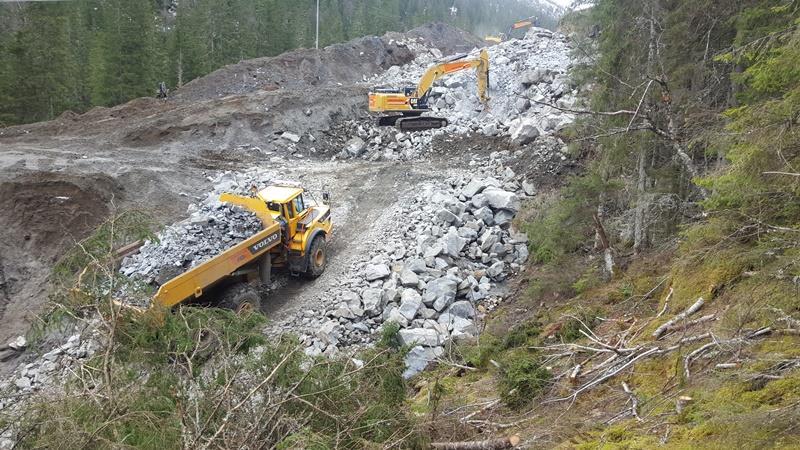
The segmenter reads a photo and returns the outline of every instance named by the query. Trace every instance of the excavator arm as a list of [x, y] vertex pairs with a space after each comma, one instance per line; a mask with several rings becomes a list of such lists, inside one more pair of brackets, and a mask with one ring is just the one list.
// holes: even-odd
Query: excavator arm
[[489, 100], [488, 94], [489, 78], [489, 59], [487, 50], [483, 49], [477, 59], [459, 59], [437, 64], [428, 69], [421, 78], [416, 87], [409, 87], [402, 89], [378, 89], [369, 93], [369, 111], [387, 114], [378, 119], [378, 126], [394, 126], [404, 131], [416, 131], [446, 127], [450, 122], [445, 118], [422, 116], [423, 113], [429, 110], [427, 100], [434, 82], [443, 77], [463, 70], [476, 69], [477, 77], [478, 95], [481, 103], [487, 104]]
[[426, 97], [435, 81], [448, 75], [454, 73], [475, 68], [478, 79], [478, 94], [481, 102], [485, 104], [488, 100], [487, 90], [489, 79], [489, 62], [487, 49], [483, 49], [478, 59], [464, 60], [460, 60], [437, 64], [428, 69], [421, 78], [417, 86], [415, 93], [415, 97], [420, 98]]

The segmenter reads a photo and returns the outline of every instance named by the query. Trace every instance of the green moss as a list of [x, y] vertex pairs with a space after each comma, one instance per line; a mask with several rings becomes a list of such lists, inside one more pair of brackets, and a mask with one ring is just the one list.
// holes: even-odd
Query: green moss
[[588, 437], [582, 438], [575, 448], [582, 450], [611, 449], [651, 449], [659, 446], [658, 437], [644, 435], [636, 430], [631, 423], [622, 422], [607, 428], [594, 431], [590, 433]]

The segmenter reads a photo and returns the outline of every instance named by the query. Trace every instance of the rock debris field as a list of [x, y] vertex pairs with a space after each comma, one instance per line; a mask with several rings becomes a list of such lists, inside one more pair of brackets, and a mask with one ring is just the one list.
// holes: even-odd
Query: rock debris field
[[[562, 35], [535, 27], [525, 37], [490, 47], [491, 77], [489, 108], [478, 105], [474, 72], [462, 72], [436, 83], [432, 93], [433, 114], [450, 119], [448, 128], [410, 134], [391, 128], [378, 128], [371, 119], [344, 117], [331, 123], [327, 136], [341, 137], [338, 153], [321, 161], [291, 162], [278, 158], [244, 168], [208, 172], [209, 191], [196, 197], [181, 221], [168, 226], [121, 264], [121, 275], [155, 286], [214, 256], [257, 232], [261, 226], [254, 214], [218, 201], [219, 194], [226, 192], [245, 194], [289, 177], [314, 192], [331, 181], [335, 199], [337, 186], [364, 189], [347, 201], [333, 204], [334, 235], [338, 251], [331, 255], [326, 273], [296, 294], [287, 294], [291, 303], [272, 317], [265, 334], [296, 333], [304, 344], [306, 354], [330, 356], [371, 345], [390, 322], [397, 325], [401, 342], [412, 348], [406, 359], [406, 377], [411, 377], [443, 355], [448, 344], [477, 337], [482, 317], [502, 302], [509, 278], [522, 269], [528, 258], [527, 237], [511, 225], [523, 202], [537, 194], [535, 172], [553, 178], [568, 156], [558, 135], [575, 117], [557, 108], [572, 108], [578, 93], [567, 77], [571, 64], [569, 43]], [[10, 399], [58, 385], [74, 366], [102, 345], [91, 325], [68, 336], [19, 367], [0, 384], [1, 397]], [[406, 180], [403, 189], [387, 188], [394, 197], [372, 221], [360, 221], [358, 203], [372, 196], [370, 180], [346, 181], [354, 169], [372, 165], [410, 174], [412, 169], [429, 174], [422, 178]], [[375, 75], [365, 74], [359, 86], [411, 86], [432, 63], [447, 55], [410, 37], [396, 41], [416, 55], [411, 63]], [[437, 139], [439, 150], [462, 138], [483, 148], [479, 153], [463, 155], [453, 148], [452, 162], [436, 159]], [[17, 339], [0, 348], [0, 357], [25, 349], [26, 343]], [[327, 173], [326, 181], [299, 173], [307, 166]], [[289, 147], [301, 141], [301, 133], [279, 137]], [[14, 408], [19, 400], [1, 400], [0, 410]], [[0, 435], [0, 449], [8, 444]], [[477, 57], [478, 48], [468, 54]]]
[[351, 264], [336, 284], [309, 302], [317, 306], [298, 313], [270, 327], [272, 333], [292, 332], [299, 333], [309, 355], [332, 355], [349, 346], [368, 344], [374, 340], [383, 326], [392, 322], [400, 328], [399, 338], [402, 343], [413, 348], [407, 358], [406, 376], [413, 376], [442, 354], [446, 342], [475, 338], [478, 333], [478, 317], [495, 307], [500, 300], [498, 286], [521, 268], [528, 258], [527, 236], [512, 230], [511, 223], [523, 200], [536, 193], [533, 186], [520, 178], [503, 163], [511, 156], [506, 152], [495, 152], [487, 158], [474, 159], [475, 167], [472, 171], [459, 170], [438, 182], [427, 183], [386, 213], [384, 220], [367, 246], [373, 250]]
[[[362, 121], [348, 121], [342, 125], [342, 132], [351, 136], [337, 158], [363, 158], [371, 160], [414, 160], [430, 151], [432, 138], [442, 135], [476, 133], [488, 136], [509, 136], [515, 144], [525, 145], [534, 141], [539, 135], [556, 133], [574, 121], [574, 115], [548, 105], [569, 109], [577, 100], [577, 87], [571, 83], [567, 73], [571, 64], [570, 56], [571, 48], [565, 36], [535, 27], [527, 33], [524, 39], [513, 39], [490, 47], [490, 100], [488, 108], [481, 105], [477, 97], [477, 77], [473, 70], [457, 72], [442, 79], [433, 86], [429, 103], [432, 108], [431, 115], [447, 118], [451, 124], [444, 128], [406, 134], [390, 127], [378, 127]], [[426, 70], [442, 57], [440, 50], [422, 45], [421, 40], [410, 39], [402, 42], [418, 55], [413, 62], [404, 66], [395, 66], [367, 81], [365, 85], [396, 88], [414, 86]], [[465, 55], [471, 59], [478, 58], [479, 48]]]

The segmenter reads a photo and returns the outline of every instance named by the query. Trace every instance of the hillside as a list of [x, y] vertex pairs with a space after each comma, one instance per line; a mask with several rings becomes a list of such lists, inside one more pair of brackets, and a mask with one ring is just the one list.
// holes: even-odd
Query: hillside
[[[0, 58], [5, 62], [0, 69], [0, 126], [54, 119], [66, 111], [81, 113], [95, 106], [113, 107], [138, 97], [154, 96], [162, 80], [172, 91], [225, 66], [260, 57], [273, 57], [293, 50], [320, 48], [369, 35], [381, 35], [390, 31], [403, 32], [430, 22], [443, 22], [481, 36], [505, 31], [514, 21], [533, 16], [539, 17], [539, 26], [554, 28], [558, 17], [550, 4], [517, 0], [325, 0], [319, 1], [255, 0], [236, 0], [222, 4], [209, 0], [180, 2], [172, 0], [72, 0], [68, 2], [39, 4], [35, 2], [0, 2]], [[321, 21], [317, 40], [316, 15], [318, 6]]]

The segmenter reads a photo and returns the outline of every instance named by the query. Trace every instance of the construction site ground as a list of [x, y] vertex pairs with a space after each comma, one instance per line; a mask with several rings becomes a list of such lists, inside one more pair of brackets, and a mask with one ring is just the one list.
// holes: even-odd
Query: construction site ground
[[[342, 123], [370, 123], [375, 119], [366, 113], [367, 80], [390, 68], [409, 63], [417, 56], [411, 49], [427, 48], [444, 55], [467, 51], [482, 44], [479, 39], [439, 23], [401, 34], [390, 33], [382, 37], [367, 37], [315, 51], [300, 50], [272, 58], [262, 58], [228, 66], [179, 88], [167, 101], [144, 97], [112, 108], [97, 107], [81, 115], [69, 112], [52, 121], [0, 129], [0, 262], [0, 343], [24, 334], [47, 308], [50, 270], [64, 253], [117, 211], [136, 209], [149, 213], [158, 223], [170, 224], [187, 216], [187, 206], [208, 195], [214, 173], [263, 167], [304, 184], [324, 187], [332, 196], [334, 230], [327, 272], [312, 283], [282, 276], [264, 303], [264, 312], [276, 322], [301, 310], [351, 269], [351, 262], [371, 252], [363, 237], [396, 225], [381, 219], [386, 211], [409, 200], [423, 181], [441, 179], [450, 170], [470, 171], [476, 157], [513, 148], [507, 137], [467, 133], [435, 136], [425, 156], [413, 161], [391, 161], [341, 157], [344, 146], [353, 137]], [[548, 173], [531, 173], [529, 178], [543, 185], [553, 182]], [[526, 161], [514, 168], [521, 174], [535, 166]], [[0, 368], [0, 373], [14, 367], [14, 361]], [[537, 158], [528, 153], [519, 158]]]

